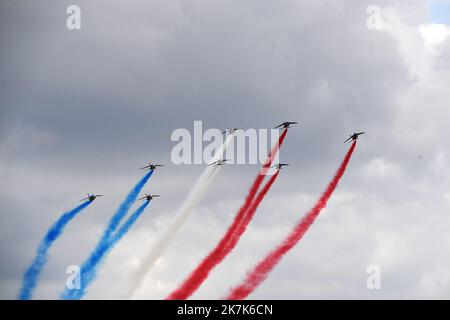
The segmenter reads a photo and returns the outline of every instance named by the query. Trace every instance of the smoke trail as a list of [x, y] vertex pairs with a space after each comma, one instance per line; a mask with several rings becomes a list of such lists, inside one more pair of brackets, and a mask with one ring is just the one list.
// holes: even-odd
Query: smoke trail
[[[222, 166], [208, 166], [196, 182], [183, 204], [180, 208], [172, 224], [168, 227], [160, 238], [156, 242], [148, 253], [148, 254], [144, 256], [135, 274], [130, 281], [130, 286], [131, 290], [127, 295], [128, 298], [132, 298], [139, 289], [141, 285], [145, 282], [147, 275], [152, 269], [157, 261], [162, 257], [177, 233], [179, 231], [208, 190], [214, 180], [214, 178], [220, 170]], [[231, 142], [235, 135], [234, 133], [229, 135], [221, 147], [217, 151], [213, 160], [213, 162], [222, 159], [226, 149]]]
[[70, 290], [70, 295], [67, 291], [61, 295], [61, 298], [66, 299], [81, 299], [86, 294], [87, 288], [97, 276], [97, 270], [106, 256], [123, 237], [130, 229], [142, 214], [151, 201], [145, 201], [122, 225], [111, 237], [109, 241], [102, 243], [98, 250], [95, 254], [90, 256], [88, 260], [84, 262], [81, 268], [81, 289], [74, 289]]
[[[139, 194], [146, 183], [153, 174], [153, 170], [148, 171], [144, 177], [136, 184], [123, 201], [116, 212], [110, 220], [101, 238], [85, 262], [86, 263], [94, 258], [101, 252], [103, 247], [107, 244], [110, 239], [112, 235], [116, 230], [121, 221], [127, 214], [131, 206], [136, 200]], [[70, 290], [68, 289], [60, 295], [64, 299], [76, 299], [77, 295], [80, 290]]]
[[[242, 225], [248, 210], [252, 204], [257, 193], [267, 173], [287, 134], [287, 128], [284, 129], [277, 142], [273, 147], [262, 167], [258, 175], [255, 179], [249, 191], [243, 204], [236, 215], [232, 224], [228, 229], [226, 233], [216, 246], [183, 283], [180, 287], [169, 296], [168, 299], [185, 299], [191, 295], [201, 284], [207, 277], [209, 273], [219, 262], [223, 260], [232, 249], [237, 242], [232, 245], [230, 241]], [[271, 184], [265, 185], [270, 188]]]
[[268, 181], [252, 203], [250, 208], [247, 211], [240, 224], [230, 226], [227, 232], [215, 248], [196, 268], [180, 286], [179, 288], [170, 294], [167, 298], [169, 300], [177, 300], [186, 299], [193, 294], [206, 279], [211, 271], [231, 252], [246, 229], [258, 207], [278, 176], [279, 172], [278, 170]]
[[259, 189], [263, 181], [265, 176], [269, 171], [273, 161], [285, 139], [288, 130], [289, 129], [285, 128], [279, 138], [276, 144], [273, 146], [271, 151], [263, 165], [258, 175], [255, 179], [245, 199], [244, 204], [240, 208], [232, 224], [228, 230], [231, 232], [230, 230], [237, 230], [242, 223], [248, 209], [252, 204], [257, 192]]
[[281, 260], [283, 256], [295, 246], [314, 222], [316, 218], [327, 203], [343, 175], [350, 160], [356, 145], [356, 141], [354, 141], [351, 146], [337, 172], [325, 191], [312, 209], [307, 214], [304, 218], [302, 218], [294, 229], [285, 239], [282, 243], [271, 252], [250, 271], [243, 282], [239, 285], [231, 289], [226, 299], [233, 300], [244, 299], [258, 287], [267, 277], [270, 272]]
[[43, 268], [48, 258], [48, 252], [53, 243], [57, 240], [64, 230], [65, 226], [78, 214], [90, 204], [90, 201], [86, 201], [74, 209], [63, 214], [50, 228], [36, 250], [36, 255], [33, 261], [24, 274], [23, 279], [22, 287], [18, 298], [22, 300], [27, 300], [31, 299], [34, 290], [39, 280]]
[[130, 208], [135, 202], [139, 194], [146, 183], [153, 174], [153, 170], [150, 170], [134, 187], [129, 193], [125, 199], [121, 204], [116, 212], [111, 219], [100, 240], [97, 246], [100, 246], [107, 241], [108, 241], [112, 234], [117, 228], [122, 219], [126, 216]]

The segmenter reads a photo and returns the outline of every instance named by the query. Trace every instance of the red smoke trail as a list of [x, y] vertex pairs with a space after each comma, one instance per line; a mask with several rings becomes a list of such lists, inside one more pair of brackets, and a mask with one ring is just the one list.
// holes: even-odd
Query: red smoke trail
[[[233, 249], [242, 234], [245, 230], [246, 225], [243, 226], [248, 211], [254, 207], [255, 212], [257, 207], [264, 197], [277, 177], [279, 172], [273, 175], [258, 195], [257, 200], [259, 200], [257, 204], [253, 201], [260, 186], [266, 174], [270, 167], [275, 156], [283, 142], [287, 133], [287, 128], [285, 128], [279, 138], [278, 143], [274, 145], [260, 172], [253, 183], [247, 196], [244, 203], [239, 210], [232, 224], [220, 241], [216, 246], [181, 285], [166, 298], [169, 300], [181, 300], [186, 299], [194, 293], [207, 277], [212, 269], [225, 258], [228, 253]], [[250, 221], [248, 219], [247, 225]], [[234, 245], [230, 242], [233, 241]]]
[[279, 174], [279, 169], [269, 180], [263, 188], [259, 193], [246, 212], [240, 224], [233, 231], [233, 233], [228, 242], [224, 248], [224, 255], [219, 262], [224, 259], [226, 255], [233, 250], [237, 243], [240, 238], [245, 231], [248, 225], [252, 219], [254, 215], [260, 204], [266, 195], [277, 178]]
[[295, 228], [282, 243], [271, 252], [248, 273], [244, 281], [236, 287], [232, 288], [225, 299], [230, 300], [235, 300], [244, 299], [251, 293], [266, 279], [268, 275], [281, 260], [284, 255], [294, 247], [306, 232], [326, 205], [329, 199], [336, 188], [345, 171], [356, 146], [356, 141], [354, 141], [337, 172], [325, 191], [315, 205], [304, 218], [302, 218]]
[[196, 291], [201, 284], [205, 281], [212, 269], [220, 263], [231, 251], [236, 245], [239, 239], [242, 235], [258, 207], [276, 179], [280, 171], [277, 171], [270, 179], [259, 193], [242, 219], [241, 223], [232, 226], [216, 247], [197, 267], [181, 285], [178, 289], [171, 293], [167, 298], [169, 300], [177, 300], [186, 299]]

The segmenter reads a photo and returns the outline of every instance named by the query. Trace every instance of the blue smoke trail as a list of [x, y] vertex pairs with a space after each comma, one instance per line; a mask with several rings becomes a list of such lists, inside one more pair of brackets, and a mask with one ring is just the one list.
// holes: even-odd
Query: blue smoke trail
[[[121, 220], [125, 217], [129, 210], [132, 205], [136, 200], [139, 194], [146, 183], [153, 174], [153, 170], [150, 170], [134, 187], [129, 193], [118, 209], [114, 215], [111, 219], [98, 244], [97, 243], [97, 248], [101, 246], [105, 242], [109, 241], [112, 234], [117, 228]], [[93, 254], [96, 250], [95, 248]]]
[[62, 233], [65, 227], [73, 218], [90, 204], [90, 201], [86, 201], [74, 209], [63, 214], [49, 229], [36, 250], [36, 255], [33, 261], [24, 274], [23, 279], [22, 287], [20, 292], [18, 298], [22, 300], [27, 300], [31, 299], [34, 289], [35, 289], [41, 274], [41, 272], [48, 258], [48, 252], [53, 243], [57, 240]]
[[[98, 261], [96, 257], [104, 250], [105, 245], [107, 245], [110, 240], [112, 235], [116, 230], [121, 221], [127, 214], [131, 206], [136, 200], [138, 196], [145, 184], [153, 174], [153, 170], [150, 170], [134, 187], [129, 193], [125, 199], [121, 204], [116, 212], [111, 219], [101, 238], [92, 252], [88, 258], [83, 264], [81, 268], [83, 270], [85, 266], [90, 265], [91, 261]], [[80, 289], [66, 289], [66, 291], [61, 294], [61, 299], [76, 299], [83, 291], [83, 284]], [[83, 282], [83, 279], [80, 280]]]
[[90, 256], [88, 260], [83, 263], [81, 270], [81, 289], [74, 289], [68, 290], [60, 296], [64, 299], [81, 299], [86, 293], [87, 288], [92, 281], [97, 277], [97, 270], [106, 256], [123, 237], [130, 229], [142, 214], [145, 209], [149, 205], [150, 201], [145, 201], [123, 224], [117, 232], [113, 235], [109, 241], [102, 244], [94, 254]]

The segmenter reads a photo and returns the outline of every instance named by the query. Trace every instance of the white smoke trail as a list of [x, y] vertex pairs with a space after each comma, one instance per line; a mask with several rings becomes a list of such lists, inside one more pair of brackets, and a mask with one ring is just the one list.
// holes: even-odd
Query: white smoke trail
[[[213, 166], [208, 166], [197, 180], [183, 204], [180, 208], [175, 218], [170, 226], [166, 230], [162, 236], [156, 242], [148, 253], [142, 258], [135, 275], [131, 278], [129, 282], [131, 290], [127, 296], [127, 298], [131, 299], [145, 282], [147, 276], [163, 255], [178, 232], [190, 216], [193, 211], [209, 189], [217, 174], [220, 170], [222, 166], [215, 165]], [[235, 135], [233, 132], [227, 138], [220, 148], [217, 150], [211, 163], [223, 159], [227, 147], [228, 147]]]

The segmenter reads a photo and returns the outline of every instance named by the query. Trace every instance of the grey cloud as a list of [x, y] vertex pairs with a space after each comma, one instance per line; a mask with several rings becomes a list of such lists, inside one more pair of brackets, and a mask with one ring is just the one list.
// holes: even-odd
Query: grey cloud
[[[170, 134], [174, 128], [192, 128], [194, 120], [204, 120], [204, 128], [234, 126], [268, 128], [285, 119], [299, 120], [302, 124], [290, 130], [282, 152], [282, 160], [292, 164], [283, 172], [237, 249], [218, 269], [198, 293], [198, 297], [219, 297], [274, 245], [306, 211], [326, 185], [346, 150], [342, 142], [354, 130], [366, 131], [335, 198], [305, 238], [252, 297], [259, 298], [361, 298], [446, 297], [449, 291], [442, 269], [448, 264], [445, 227], [449, 188], [448, 146], [443, 138], [448, 135], [448, 40], [441, 45], [441, 56], [432, 59], [426, 74], [413, 75], [401, 47], [406, 43], [408, 56], [419, 59], [427, 54], [407, 48], [420, 37], [416, 26], [427, 22], [427, 1], [253, 1], [135, 1], [82, 2], [82, 31], [70, 32], [65, 27], [65, 9], [70, 1], [33, 3], [4, 1], [0, 4], [0, 32], [3, 51], [0, 60], [0, 159], [1, 236], [0, 297], [12, 299], [20, 284], [21, 275], [44, 231], [61, 212], [70, 208], [85, 191], [107, 193], [73, 223], [55, 248], [36, 297], [56, 298], [64, 283], [66, 264], [82, 261], [98, 237], [102, 228], [132, 184], [139, 178], [138, 167], [150, 160], [168, 164], [151, 179], [148, 189], [162, 194], [126, 239], [112, 253], [90, 293], [89, 298], [118, 298], [133, 268], [132, 261], [154, 241], [182, 201], [203, 167], [170, 165]], [[226, 166], [215, 185], [149, 282], [143, 297], [160, 298], [174, 287], [219, 239], [242, 200], [257, 166]], [[366, 6], [373, 4], [397, 10], [408, 31], [405, 37], [366, 29]], [[365, 289], [365, 270], [369, 263], [384, 264], [386, 289], [373, 294]], [[410, 247], [397, 258], [376, 255], [385, 247], [390, 250], [398, 244]], [[430, 233], [440, 240], [438, 246]], [[379, 240], [385, 236], [393, 242]]]

